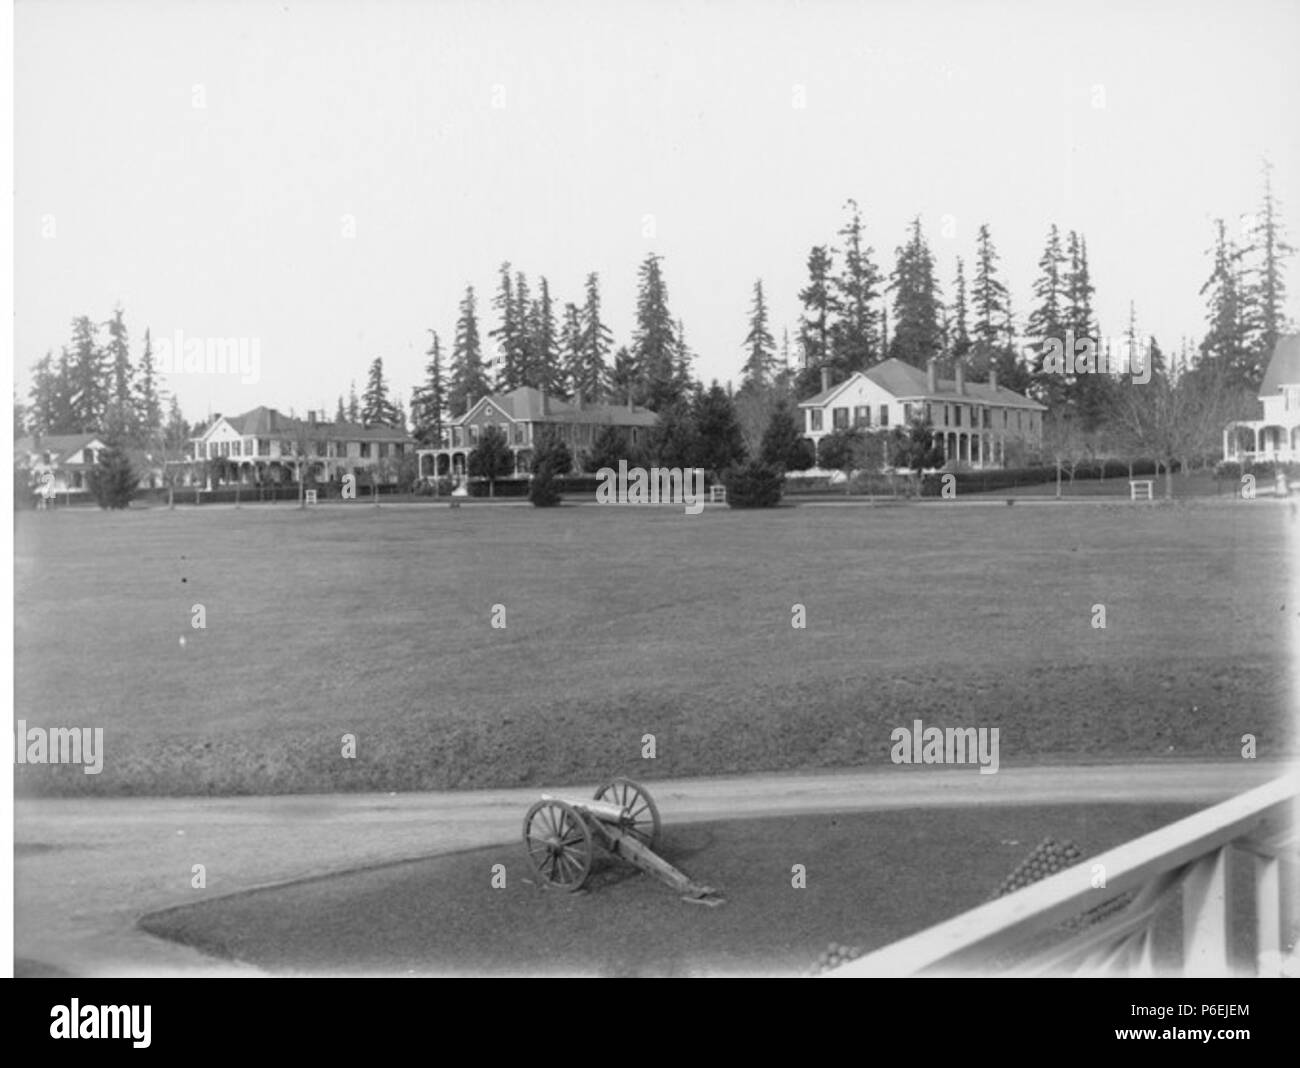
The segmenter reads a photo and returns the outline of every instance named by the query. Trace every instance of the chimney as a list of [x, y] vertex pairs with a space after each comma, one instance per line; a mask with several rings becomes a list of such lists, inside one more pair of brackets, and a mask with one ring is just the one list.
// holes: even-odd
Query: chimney
[[474, 399], [471, 392], [467, 392], [465, 395], [465, 410], [467, 414], [471, 407], [472, 408]]
[[825, 366], [821, 367], [821, 388], [822, 392], [826, 392], [831, 388], [830, 375], [830, 368]]
[[965, 374], [964, 363], [958, 359], [955, 366], [955, 387], [957, 395], [965, 395]]
[[989, 369], [988, 383], [992, 391], [996, 394], [998, 386], [997, 371], [995, 367]]
[[936, 361], [934, 358], [930, 358], [927, 363], [927, 393], [934, 394], [938, 393], [937, 380], [937, 372]]

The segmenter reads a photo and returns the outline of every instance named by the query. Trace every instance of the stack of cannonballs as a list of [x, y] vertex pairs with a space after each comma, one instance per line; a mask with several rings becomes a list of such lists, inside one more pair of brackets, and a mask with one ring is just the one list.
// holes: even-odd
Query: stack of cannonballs
[[1016, 891], [1073, 866], [1082, 861], [1082, 853], [1072, 841], [1059, 842], [1049, 836], [1037, 845], [1024, 861], [1020, 863], [1002, 883], [992, 897], [997, 898]]
[[859, 947], [851, 947], [837, 943], [831, 943], [827, 950], [820, 954], [809, 974], [814, 976], [826, 973], [863, 955], [863, 950]]

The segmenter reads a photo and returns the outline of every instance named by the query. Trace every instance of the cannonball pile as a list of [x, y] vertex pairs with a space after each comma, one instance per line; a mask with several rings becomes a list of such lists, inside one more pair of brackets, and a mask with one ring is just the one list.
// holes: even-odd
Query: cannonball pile
[[831, 943], [826, 951], [820, 954], [810, 974], [814, 976], [826, 973], [863, 955], [862, 947], [850, 947], [846, 945], [837, 943]]
[[1037, 845], [1024, 861], [1020, 863], [1002, 883], [993, 896], [997, 898], [1016, 891], [1073, 866], [1083, 859], [1082, 853], [1074, 843], [1068, 840], [1060, 842], [1049, 836]]

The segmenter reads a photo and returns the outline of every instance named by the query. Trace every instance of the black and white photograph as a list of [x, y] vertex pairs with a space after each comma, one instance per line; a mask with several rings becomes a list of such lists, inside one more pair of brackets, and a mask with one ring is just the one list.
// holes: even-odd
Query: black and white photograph
[[[1230, 1001], [1184, 1004], [1158, 984], [1175, 979], [1300, 978], [1300, 65], [1300, 6], [1292, 2], [937, 0], [473, 0], [19, 0], [12, 4], [12, 753], [12, 975], [50, 980], [598, 978], [943, 978], [1146, 978], [1152, 996], [1095, 1021], [1108, 1040], [1246, 1041], [1256, 984], [1232, 984]], [[148, 1018], [55, 984], [49, 1038], [150, 1043]]]

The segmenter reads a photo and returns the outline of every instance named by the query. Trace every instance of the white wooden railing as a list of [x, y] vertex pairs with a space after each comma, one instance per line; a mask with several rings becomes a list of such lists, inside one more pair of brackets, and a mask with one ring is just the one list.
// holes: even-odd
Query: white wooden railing
[[[1256, 975], [1281, 976], [1289, 933], [1300, 920], [1300, 768], [1279, 779], [1085, 861], [1076, 866], [832, 970], [831, 977], [976, 974], [1036, 975], [1055, 974], [1110, 975], [1153, 975], [1153, 930], [1156, 913], [1181, 888], [1183, 975], [1233, 975], [1230, 865], [1243, 854], [1253, 860], [1255, 872]], [[1115, 912], [1066, 936], [1052, 937], [1061, 924], [1132, 893], [1132, 900]], [[1023, 955], [1024, 945], [1044, 938], [1052, 943]], [[1094, 887], [1099, 871], [1104, 873], [1104, 887]]]

